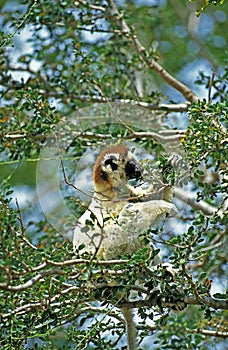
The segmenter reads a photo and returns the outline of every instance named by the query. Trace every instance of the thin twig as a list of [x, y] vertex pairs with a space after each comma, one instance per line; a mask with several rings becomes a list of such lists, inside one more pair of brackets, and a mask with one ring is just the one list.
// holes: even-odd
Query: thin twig
[[63, 158], [59, 157], [62, 171], [64, 179], [64, 181], [67, 185], [72, 187], [76, 190], [89, 197], [92, 198], [92, 195], [87, 193], [87, 192], [84, 191], [77, 187], [73, 184], [69, 182], [66, 175], [65, 170], [62, 159]]
[[20, 224], [22, 236], [22, 240], [31, 248], [37, 250], [37, 247], [35, 246], [26, 238], [25, 233], [25, 228], [23, 224], [21, 213], [21, 212], [17, 198], [16, 199], [16, 204], [19, 216], [18, 219]]

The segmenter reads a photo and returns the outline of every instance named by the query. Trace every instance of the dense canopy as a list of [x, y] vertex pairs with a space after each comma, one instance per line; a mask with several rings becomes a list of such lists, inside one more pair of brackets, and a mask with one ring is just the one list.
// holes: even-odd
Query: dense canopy
[[[228, 329], [227, 262], [227, 158], [227, 111], [227, 24], [228, 8], [224, 1], [148, 0], [9, 1], [3, 0], [0, 4], [0, 153], [0, 305], [0, 344], [2, 349], [126, 349], [125, 324], [119, 308], [124, 305], [134, 310], [138, 334], [139, 349], [223, 349], [227, 347]], [[123, 255], [115, 260], [101, 261], [94, 255], [73, 252], [72, 233], [78, 219], [86, 209], [93, 195], [92, 168], [98, 151], [107, 146], [121, 143], [135, 149], [144, 169], [144, 179], [157, 188], [164, 182], [175, 187], [174, 202], [178, 209], [178, 215], [141, 234], [146, 246], [132, 255]], [[148, 273], [151, 255], [147, 243], [151, 239], [156, 246], [155, 255], [160, 251], [164, 261], [172, 264], [177, 270], [175, 280], [166, 277], [164, 269]], [[173, 304], [180, 300], [187, 306], [180, 312], [173, 312]], [[87, 225], [94, 224], [92, 216]]]

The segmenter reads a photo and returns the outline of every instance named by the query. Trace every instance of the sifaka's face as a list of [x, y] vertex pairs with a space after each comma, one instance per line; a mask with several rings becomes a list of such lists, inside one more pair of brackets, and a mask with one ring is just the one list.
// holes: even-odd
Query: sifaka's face
[[128, 180], [133, 178], [138, 179], [142, 177], [142, 169], [140, 165], [134, 156], [129, 150], [126, 146], [115, 146], [117, 147], [112, 147], [101, 152], [96, 161], [94, 168], [94, 180], [95, 190], [101, 193], [114, 197], [116, 193], [121, 191], [126, 184]]

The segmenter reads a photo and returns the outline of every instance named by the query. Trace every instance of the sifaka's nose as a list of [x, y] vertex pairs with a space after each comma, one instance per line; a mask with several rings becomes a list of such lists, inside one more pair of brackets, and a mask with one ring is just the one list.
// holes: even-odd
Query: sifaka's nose
[[135, 160], [131, 160], [127, 162], [125, 167], [125, 171], [127, 179], [131, 179], [135, 178], [138, 179], [142, 177], [143, 170], [139, 163]]

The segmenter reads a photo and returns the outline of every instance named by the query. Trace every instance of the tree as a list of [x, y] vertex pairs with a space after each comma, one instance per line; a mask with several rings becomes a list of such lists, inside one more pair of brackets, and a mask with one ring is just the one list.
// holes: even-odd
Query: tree
[[[209, 349], [220, 342], [223, 349], [227, 344], [228, 331], [227, 316], [228, 303], [226, 286], [227, 276], [227, 175], [226, 171], [227, 149], [227, 73], [224, 50], [227, 38], [225, 23], [228, 9], [222, 1], [207, 1], [196, 7], [197, 17], [193, 5], [185, 0], [161, 2], [139, 1], [41, 1], [1, 2], [1, 105], [0, 109], [1, 141], [1, 232], [1, 260], [0, 264], [1, 316], [0, 345], [5, 349], [39, 348], [46, 349], [126, 349], [123, 318], [118, 308], [123, 305], [135, 309], [140, 347], [144, 349]], [[177, 271], [174, 281], [167, 277], [163, 269], [150, 273], [148, 269], [148, 248], [141, 249], [132, 256], [124, 256], [114, 261], [99, 261], [96, 256], [74, 255], [70, 236], [72, 228], [85, 209], [85, 202], [92, 197], [84, 177], [95, 159], [91, 155], [105, 145], [126, 142], [142, 149], [141, 154], [153, 154], [153, 161], [144, 160], [145, 175], [156, 183], [157, 173], [165, 172], [167, 184], [175, 184], [175, 202], [179, 210], [178, 217], [141, 234], [144, 241], [152, 239], [161, 251], [164, 261], [171, 262]], [[187, 307], [179, 313], [172, 313], [173, 303], [183, 301]], [[164, 153], [178, 156], [174, 168], [168, 166]], [[135, 299], [128, 299], [130, 291], [134, 291]], [[31, 202], [22, 201], [22, 192]], [[143, 275], [144, 279], [138, 284], [138, 277]]]

